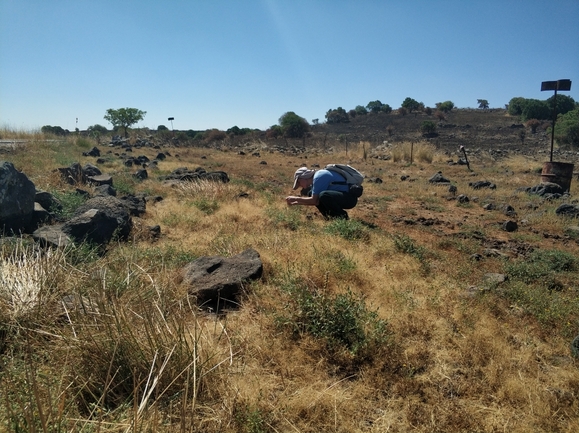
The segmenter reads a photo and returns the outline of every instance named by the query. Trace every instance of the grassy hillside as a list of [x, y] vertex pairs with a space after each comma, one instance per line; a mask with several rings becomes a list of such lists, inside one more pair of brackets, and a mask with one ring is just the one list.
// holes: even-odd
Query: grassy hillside
[[[298, 149], [257, 140], [209, 147], [162, 147], [170, 156], [142, 182], [131, 177], [135, 169], [123, 166], [119, 148], [100, 147], [106, 162], [98, 166], [113, 177], [118, 192], [163, 196], [162, 201], [148, 203], [146, 215], [136, 219], [131, 242], [111, 245], [101, 257], [88, 244], [61, 251], [38, 251], [27, 237], [1, 240], [0, 319], [0, 431], [201, 432], [579, 432], [579, 360], [571, 356], [571, 342], [579, 332], [579, 231], [577, 221], [556, 216], [555, 208], [574, 199], [577, 183], [573, 180], [570, 199], [547, 201], [518, 190], [540, 183], [541, 157], [514, 152], [498, 158], [488, 146], [475, 152], [476, 141], [459, 141], [470, 148], [471, 171], [457, 162], [456, 143], [416, 140], [410, 165], [410, 140], [396, 139], [393, 146], [384, 146], [385, 137], [350, 136], [347, 155], [342, 135], [363, 124], [363, 119], [325, 133], [322, 124], [313, 131], [316, 145]], [[259, 252], [265, 268], [262, 279], [247, 285], [240, 309], [216, 316], [196, 306], [181, 281], [181, 268], [193, 259], [207, 255], [231, 256], [251, 247]], [[314, 208], [286, 207], [284, 198], [291, 193], [292, 177], [296, 167], [347, 161], [366, 174], [365, 193], [347, 221], [324, 221]], [[41, 189], [52, 192], [71, 207], [77, 203], [75, 188], [65, 184], [52, 170], [76, 161], [95, 163], [95, 159], [81, 155], [95, 144], [90, 139], [73, 137], [50, 143], [30, 135], [28, 144], [2, 151], [0, 159], [11, 161]], [[227, 171], [230, 183], [167, 184], [158, 179], [179, 167]], [[440, 170], [457, 188], [456, 194], [427, 180]], [[510, 119], [484, 134], [512, 144], [501, 132], [514, 122]], [[486, 131], [483, 124], [457, 116], [446, 121]], [[153, 157], [160, 151], [152, 146], [133, 148], [132, 154]], [[474, 190], [469, 183], [488, 179], [497, 188]], [[508, 232], [501, 228], [507, 219], [518, 222], [518, 231]], [[150, 238], [147, 226], [161, 225], [161, 238]], [[516, 214], [504, 214], [508, 204]]]

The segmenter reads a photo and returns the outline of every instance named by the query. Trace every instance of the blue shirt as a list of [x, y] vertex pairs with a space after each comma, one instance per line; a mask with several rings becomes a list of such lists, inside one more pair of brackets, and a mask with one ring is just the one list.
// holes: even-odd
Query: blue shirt
[[318, 195], [322, 192], [328, 190], [347, 192], [349, 191], [348, 185], [332, 184], [332, 182], [346, 182], [345, 178], [339, 174], [329, 170], [323, 169], [315, 172], [313, 179], [312, 191], [312, 195]]

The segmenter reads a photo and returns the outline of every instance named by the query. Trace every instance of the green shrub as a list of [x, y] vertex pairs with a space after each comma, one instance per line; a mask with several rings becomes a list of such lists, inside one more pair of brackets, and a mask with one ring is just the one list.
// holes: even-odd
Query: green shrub
[[302, 223], [301, 220], [301, 213], [295, 208], [285, 208], [282, 210], [273, 207], [266, 210], [266, 214], [273, 222], [276, 225], [282, 226], [291, 230], [294, 231], [298, 229]]
[[325, 228], [325, 230], [328, 234], [341, 236], [343, 238], [350, 241], [367, 240], [369, 239], [369, 234], [367, 228], [359, 221], [348, 219], [342, 219], [338, 218], [331, 221]]
[[552, 284], [553, 278], [545, 278], [556, 273], [571, 272], [577, 269], [578, 260], [573, 254], [558, 250], [537, 250], [529, 255], [527, 259], [519, 262], [506, 264], [506, 274], [513, 280], [522, 282], [526, 284]]
[[579, 146], [579, 109], [575, 109], [563, 115], [558, 116], [555, 129], [555, 136], [558, 142], [568, 145]]
[[59, 201], [62, 207], [61, 209], [54, 208], [48, 210], [55, 213], [58, 216], [64, 219], [69, 219], [73, 215], [77, 208], [87, 201], [87, 197], [86, 196], [79, 194], [75, 191], [68, 191], [64, 192], [56, 191], [52, 191], [52, 195]]
[[330, 350], [345, 348], [353, 355], [363, 357], [372, 356], [372, 349], [376, 349], [387, 342], [390, 337], [387, 322], [379, 318], [376, 311], [370, 311], [366, 306], [364, 298], [355, 294], [349, 290], [343, 294], [331, 295], [315, 288], [311, 289], [302, 283], [290, 281], [281, 287], [290, 295], [289, 300], [290, 304], [286, 309], [290, 316], [278, 316], [277, 321], [280, 326], [291, 329], [297, 336], [306, 333], [324, 340]]
[[432, 121], [426, 120], [424, 121], [423, 121], [420, 128], [422, 133], [425, 134], [431, 134], [435, 132], [436, 130], [436, 123]]
[[206, 215], [210, 215], [214, 213], [218, 210], [219, 206], [218, 202], [216, 200], [212, 200], [205, 198], [199, 198], [193, 202], [193, 205], [202, 212], [206, 214]]
[[417, 245], [413, 239], [408, 236], [404, 234], [397, 234], [392, 236], [396, 250], [402, 253], [410, 255], [418, 260], [422, 268], [422, 273], [427, 274], [430, 272], [430, 266], [427, 260], [427, 250], [423, 246]]

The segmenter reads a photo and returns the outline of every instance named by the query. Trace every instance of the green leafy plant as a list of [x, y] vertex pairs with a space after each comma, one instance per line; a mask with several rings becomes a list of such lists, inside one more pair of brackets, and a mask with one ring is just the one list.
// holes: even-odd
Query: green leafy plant
[[338, 218], [333, 220], [325, 227], [325, 231], [330, 234], [340, 236], [345, 239], [350, 241], [367, 240], [369, 239], [369, 234], [367, 229], [360, 221], [348, 219], [342, 219]]
[[287, 316], [279, 316], [277, 321], [279, 325], [290, 329], [297, 334], [307, 333], [324, 340], [329, 349], [345, 348], [353, 355], [357, 355], [361, 357], [371, 356], [372, 349], [384, 344], [389, 340], [390, 335], [386, 321], [380, 319], [376, 311], [372, 311], [367, 308], [364, 298], [355, 294], [350, 290], [340, 294], [330, 295], [316, 288], [310, 288], [298, 282], [290, 282], [281, 287], [289, 293], [291, 306], [288, 305], [287, 312], [294, 312]]
[[77, 208], [86, 202], [87, 198], [85, 195], [79, 194], [75, 191], [67, 191], [63, 192], [59, 191], [52, 191], [52, 195], [58, 200], [62, 207], [60, 209], [58, 208], [49, 209], [49, 211], [54, 212], [58, 216], [64, 219], [69, 219], [73, 215]]
[[205, 198], [200, 198], [194, 201], [193, 200], [193, 205], [202, 212], [206, 214], [206, 215], [210, 215], [214, 213], [219, 209], [219, 205], [217, 201], [216, 200], [212, 200]]
[[127, 131], [129, 127], [137, 123], [142, 120], [146, 114], [146, 112], [135, 108], [122, 108], [118, 109], [108, 109], [105, 114], [104, 119], [111, 123], [115, 127], [122, 127], [124, 130], [124, 134], [126, 138], [128, 136]]

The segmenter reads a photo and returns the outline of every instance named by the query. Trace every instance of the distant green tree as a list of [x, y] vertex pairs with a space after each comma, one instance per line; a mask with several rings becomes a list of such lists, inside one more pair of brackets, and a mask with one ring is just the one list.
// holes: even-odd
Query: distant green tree
[[157, 131], [161, 131], [168, 130], [168, 128], [164, 125], [158, 125], [157, 130]]
[[237, 126], [233, 126], [226, 131], [228, 135], [232, 135], [237, 136], [244, 135], [248, 132], [246, 128], [242, 129]]
[[273, 125], [267, 130], [266, 131], [266, 137], [269, 138], [278, 138], [284, 135], [281, 127], [278, 125]]
[[330, 109], [325, 115], [326, 120], [328, 124], [341, 123], [345, 123], [349, 122], [349, 120], [348, 113], [341, 107], [336, 108], [338, 109]]
[[436, 105], [439, 110], [445, 113], [451, 112], [454, 107], [454, 103], [451, 101], [443, 101], [445, 102], [437, 103]]
[[105, 134], [110, 131], [105, 127], [97, 123], [97, 124], [90, 126], [86, 129], [88, 133], [95, 132], [97, 132], [101, 134]]
[[205, 142], [209, 143], [217, 141], [223, 141], [226, 137], [227, 139], [227, 135], [224, 131], [214, 128], [209, 130], [208, 130], [203, 134], [203, 138]]
[[579, 148], [579, 107], [573, 110], [558, 116], [555, 129], [555, 136], [558, 142], [574, 146]]
[[483, 109], [485, 110], [489, 108], [489, 105], [488, 100], [484, 99], [477, 99], [478, 107], [479, 109]]
[[299, 116], [295, 113], [290, 111], [282, 115], [279, 120], [279, 124], [282, 129], [284, 137], [291, 138], [303, 138], [309, 130], [309, 123], [304, 118]]
[[[556, 111], [557, 115], [566, 113], [575, 109], [576, 108], [576, 104], [575, 100], [571, 97], [564, 95], [558, 94], [556, 100]], [[553, 109], [553, 103], [554, 95], [545, 101], [551, 110]]]
[[364, 106], [358, 105], [354, 109], [357, 115], [364, 115], [368, 114], [368, 111]]
[[428, 120], [426, 120], [422, 122], [421, 127], [421, 132], [426, 135], [432, 134], [436, 131], [436, 127], [437, 127], [435, 122]]
[[392, 108], [391, 106], [387, 104], [383, 104], [380, 110], [385, 113], [390, 113], [392, 112]]
[[523, 103], [522, 107], [521, 116], [523, 120], [534, 119], [544, 120], [552, 118], [552, 111], [549, 107], [546, 101], [542, 101], [537, 99], [526, 99]]
[[115, 127], [122, 127], [124, 130], [124, 134], [126, 138], [128, 136], [127, 129], [131, 126], [137, 123], [142, 120], [146, 114], [146, 112], [135, 108], [122, 108], [118, 109], [108, 109], [105, 114], [104, 119], [111, 123]]
[[350, 118], [355, 118], [357, 115], [357, 113], [355, 109], [352, 109], [347, 112], [347, 113]]
[[382, 104], [380, 100], [375, 100], [377, 101], [370, 101], [366, 106], [366, 107], [370, 112], [375, 113], [380, 112], [382, 109], [383, 104]]
[[44, 134], [51, 134], [59, 136], [63, 136], [68, 134], [70, 132], [61, 128], [63, 127], [57, 126], [46, 125], [41, 128], [41, 132]]
[[508, 114], [515, 116], [521, 115], [522, 113], [523, 108], [526, 102], [526, 99], [522, 97], [513, 97], [509, 102], [507, 112], [508, 110]]
[[412, 113], [412, 111], [418, 110], [420, 106], [419, 102], [409, 97], [407, 97], [402, 103], [401, 107], [406, 109], [408, 113]]

